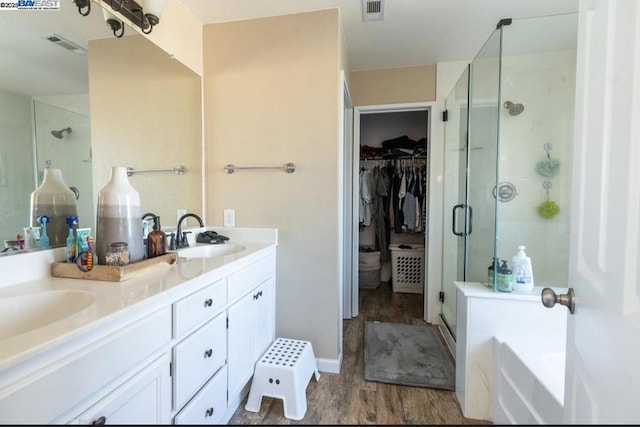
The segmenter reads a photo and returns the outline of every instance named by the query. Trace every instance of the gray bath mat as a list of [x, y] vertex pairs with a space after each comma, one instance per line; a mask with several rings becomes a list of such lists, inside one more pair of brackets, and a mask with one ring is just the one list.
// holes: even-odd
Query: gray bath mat
[[365, 380], [403, 385], [443, 389], [453, 391], [455, 387], [455, 362], [435, 326], [423, 326], [377, 322], [367, 322], [365, 326], [365, 345], [364, 352]]

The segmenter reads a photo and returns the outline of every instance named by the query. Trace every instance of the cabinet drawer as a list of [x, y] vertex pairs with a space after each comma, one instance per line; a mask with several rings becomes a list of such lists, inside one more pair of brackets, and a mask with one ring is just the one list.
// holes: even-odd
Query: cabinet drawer
[[227, 409], [227, 371], [226, 366], [219, 371], [177, 415], [174, 420], [174, 424], [202, 425], [205, 424], [216, 424], [220, 423]]
[[226, 331], [226, 315], [223, 313], [207, 323], [174, 347], [174, 408], [179, 409], [221, 366], [225, 365], [227, 348]]
[[228, 276], [228, 289], [229, 302], [233, 302], [264, 281], [268, 278], [274, 275], [275, 269], [275, 258], [272, 256], [268, 256], [241, 270]]
[[173, 337], [177, 338], [216, 315], [218, 312], [224, 308], [227, 302], [227, 297], [226, 278], [213, 283], [198, 291], [180, 300], [173, 304]]

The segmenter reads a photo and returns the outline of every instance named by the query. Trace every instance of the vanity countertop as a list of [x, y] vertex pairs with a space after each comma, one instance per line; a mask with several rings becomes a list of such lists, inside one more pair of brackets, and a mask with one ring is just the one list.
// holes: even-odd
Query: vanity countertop
[[[0, 298], [50, 291], [86, 291], [94, 297], [94, 301], [81, 311], [37, 329], [18, 335], [0, 340], [0, 373], [24, 361], [47, 355], [49, 358], [57, 353], [64, 354], [87, 343], [83, 338], [96, 333], [107, 334], [174, 302], [210, 283], [273, 252], [277, 243], [277, 229], [206, 227], [202, 228], [190, 228], [190, 247], [212, 245], [195, 243], [195, 236], [200, 230], [214, 230], [231, 238], [227, 244], [243, 245], [246, 249], [233, 254], [206, 258], [184, 258], [179, 256], [174, 264], [161, 263], [148, 268], [148, 272], [143, 275], [119, 282], [115, 282], [55, 277], [41, 272], [48, 272], [52, 261], [61, 261], [64, 256], [64, 248], [35, 252], [16, 257], [12, 255], [0, 258], [0, 268], [3, 272], [0, 282]], [[24, 266], [25, 261], [32, 267]], [[2, 316], [11, 316], [10, 312]]]

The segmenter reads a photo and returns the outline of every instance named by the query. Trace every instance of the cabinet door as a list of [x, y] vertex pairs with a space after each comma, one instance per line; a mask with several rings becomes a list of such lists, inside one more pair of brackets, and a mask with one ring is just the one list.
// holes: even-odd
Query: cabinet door
[[253, 373], [254, 363], [251, 342], [251, 308], [253, 300], [253, 293], [250, 293], [233, 305], [228, 310], [228, 373], [229, 401], [233, 401], [232, 397], [237, 395], [248, 381]]
[[170, 422], [169, 416], [171, 403], [170, 358], [169, 354], [164, 354], [135, 375], [81, 415], [77, 421], [81, 424], [165, 424]]
[[259, 359], [275, 339], [275, 279], [272, 277], [261, 285], [252, 293], [251, 326], [252, 350], [254, 363]]

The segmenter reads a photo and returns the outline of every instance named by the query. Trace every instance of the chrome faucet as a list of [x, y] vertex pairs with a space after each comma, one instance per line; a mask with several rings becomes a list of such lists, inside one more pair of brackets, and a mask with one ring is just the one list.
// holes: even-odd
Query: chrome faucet
[[176, 234], [176, 249], [187, 247], [189, 246], [187, 235], [191, 232], [182, 232], [182, 223], [186, 218], [191, 217], [195, 218], [199, 223], [200, 228], [205, 226], [201, 218], [197, 215], [193, 213], [188, 213], [181, 216], [178, 221], [177, 225]]

